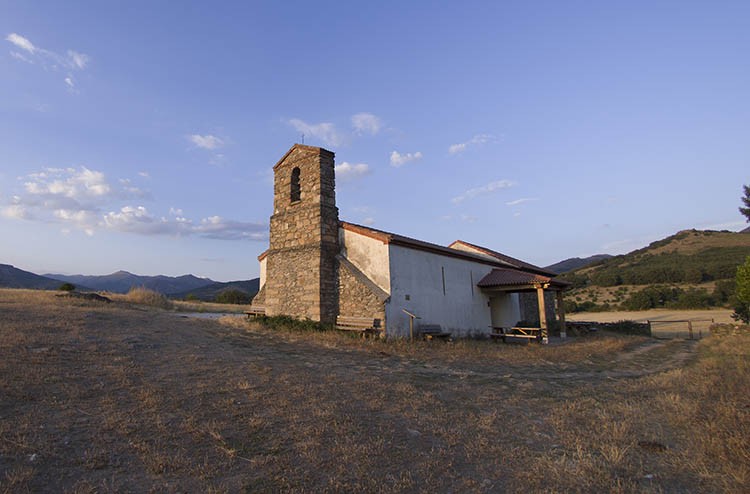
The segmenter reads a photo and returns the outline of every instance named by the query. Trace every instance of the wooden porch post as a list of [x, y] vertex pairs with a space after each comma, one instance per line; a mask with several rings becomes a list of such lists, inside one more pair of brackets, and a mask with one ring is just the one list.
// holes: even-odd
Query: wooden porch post
[[556, 293], [558, 309], [558, 313], [560, 322], [560, 335], [561, 339], [565, 339], [567, 335], [566, 334], [565, 309], [564, 310], [563, 295], [562, 290], [558, 290]]
[[546, 316], [546, 312], [544, 294], [544, 287], [538, 284], [537, 289], [538, 303], [542, 343], [546, 343], [548, 333]]

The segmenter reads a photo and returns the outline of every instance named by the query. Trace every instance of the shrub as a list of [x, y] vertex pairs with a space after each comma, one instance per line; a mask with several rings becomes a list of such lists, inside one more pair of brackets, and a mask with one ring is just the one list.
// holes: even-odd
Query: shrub
[[750, 323], [750, 256], [748, 256], [743, 264], [737, 267], [735, 282], [736, 282], [734, 310], [733, 319], [744, 322], [746, 324]]
[[57, 288], [59, 289], [57, 290], [70, 292], [75, 290], [76, 286], [71, 283], [65, 282], [67, 283], [64, 283]]
[[251, 301], [251, 297], [246, 293], [242, 291], [235, 289], [228, 289], [219, 293], [215, 298], [215, 303], [232, 304], [249, 304]]
[[261, 316], [255, 319], [268, 329], [291, 331], [322, 331], [330, 328], [331, 327], [308, 319], [301, 320], [293, 318], [289, 316]]
[[165, 309], [170, 309], [174, 306], [171, 301], [161, 293], [142, 287], [134, 287], [123, 297], [125, 301], [136, 304], [145, 305]]

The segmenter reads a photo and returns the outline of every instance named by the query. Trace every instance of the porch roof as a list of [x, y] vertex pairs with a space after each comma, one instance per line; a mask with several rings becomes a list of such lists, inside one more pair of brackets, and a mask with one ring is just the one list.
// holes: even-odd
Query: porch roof
[[521, 290], [527, 289], [541, 285], [556, 290], [563, 290], [569, 287], [569, 283], [558, 280], [551, 277], [519, 270], [506, 268], [495, 268], [478, 282], [477, 286], [481, 288], [496, 288], [508, 290], [516, 289]]

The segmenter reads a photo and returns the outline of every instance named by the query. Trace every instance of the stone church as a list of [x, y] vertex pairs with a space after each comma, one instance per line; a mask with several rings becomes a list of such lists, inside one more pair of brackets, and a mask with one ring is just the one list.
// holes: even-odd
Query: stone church
[[270, 247], [258, 257], [260, 264], [260, 291], [253, 301], [255, 307], [264, 309], [267, 316], [282, 315], [334, 324], [339, 316], [374, 318], [388, 337], [409, 336], [410, 315], [418, 317], [416, 325], [437, 325], [456, 336], [472, 336], [489, 333], [493, 328], [516, 326], [521, 320], [543, 328], [559, 314], [562, 323], [561, 336], [565, 335], [561, 293], [568, 285], [554, 279], [555, 274], [538, 267], [492, 250], [459, 240], [446, 247], [340, 220], [335, 198], [334, 153], [318, 147], [295, 144], [274, 166], [274, 205], [270, 223]]

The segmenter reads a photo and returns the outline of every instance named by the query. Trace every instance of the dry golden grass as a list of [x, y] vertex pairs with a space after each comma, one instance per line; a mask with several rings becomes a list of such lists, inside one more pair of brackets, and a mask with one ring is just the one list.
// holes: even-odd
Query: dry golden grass
[[121, 302], [125, 302], [138, 305], [142, 305], [157, 308], [168, 310], [174, 308], [173, 302], [161, 293], [142, 287], [135, 287], [130, 289], [128, 293], [122, 294], [106, 293], [108, 298]]
[[199, 301], [189, 301], [173, 300], [172, 302], [175, 309], [182, 312], [193, 312], [200, 313], [205, 312], [228, 313], [243, 313], [251, 309], [251, 305], [231, 304], [227, 304]]
[[699, 343], [601, 335], [556, 346], [520, 346], [471, 341], [444, 343], [363, 340], [332, 332], [273, 331], [246, 323], [243, 317], [228, 317], [219, 322], [185, 317], [178, 313], [138, 308], [127, 303], [106, 304], [59, 297], [50, 292], [0, 291], [0, 492], [268, 492], [291, 491], [377, 492], [644, 492], [748, 492], [749, 337], [711, 338]]

